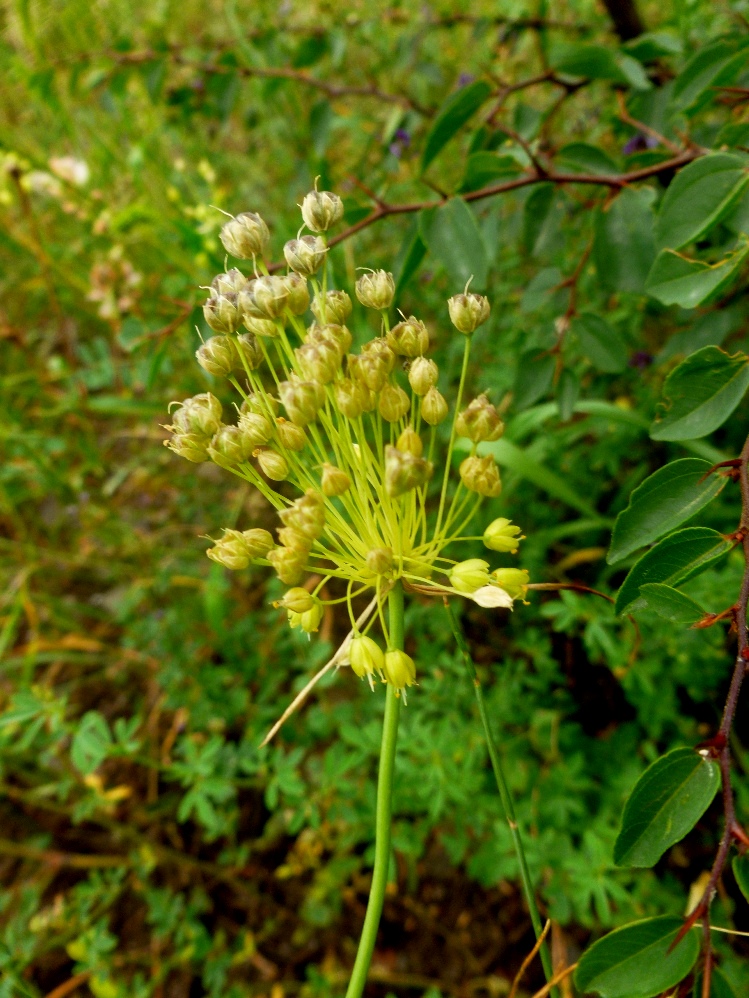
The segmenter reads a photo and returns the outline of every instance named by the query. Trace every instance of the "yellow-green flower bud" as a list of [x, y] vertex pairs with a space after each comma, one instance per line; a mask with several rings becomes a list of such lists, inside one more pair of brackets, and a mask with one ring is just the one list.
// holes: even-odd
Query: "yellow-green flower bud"
[[378, 403], [378, 410], [383, 419], [391, 423], [398, 422], [410, 409], [410, 400], [405, 391], [396, 385], [386, 383], [380, 393]]
[[314, 490], [308, 490], [305, 495], [296, 500], [291, 506], [279, 512], [279, 517], [286, 526], [293, 527], [305, 534], [312, 542], [322, 535], [325, 524], [325, 504], [323, 496]]
[[246, 568], [251, 560], [266, 556], [273, 545], [273, 540], [269, 532], [260, 528], [253, 528], [243, 532], [229, 529], [225, 529], [222, 538], [215, 542], [215, 546], [206, 552], [211, 559], [233, 570], [238, 570]]
[[281, 600], [274, 602], [274, 607], [281, 607], [298, 614], [302, 614], [313, 608], [319, 601], [306, 589], [299, 587], [294, 587], [286, 592]]
[[486, 297], [473, 293], [464, 293], [452, 297], [448, 301], [448, 307], [450, 318], [454, 326], [462, 333], [468, 335], [472, 334], [478, 326], [482, 324], [490, 317], [490, 304]]
[[277, 338], [280, 334], [278, 321], [262, 318], [252, 315], [244, 314], [243, 322], [247, 330], [253, 335], [268, 338]]
[[292, 629], [299, 627], [302, 630], [309, 634], [317, 632], [320, 623], [324, 615], [324, 607], [320, 601], [316, 601], [314, 605], [308, 610], [303, 613], [297, 613], [291, 610], [288, 611], [288, 617], [289, 623]]
[[387, 343], [397, 355], [412, 358], [418, 357], [425, 353], [429, 346], [429, 335], [425, 324], [411, 315], [409, 318], [396, 324], [387, 334]]
[[237, 335], [235, 342], [239, 364], [236, 366], [242, 370], [249, 369], [250, 371], [257, 370], [262, 364], [264, 359], [264, 355], [255, 335], [250, 332]]
[[220, 295], [237, 294], [247, 284], [247, 279], [238, 268], [233, 268], [226, 272], [216, 275], [211, 282], [211, 289], [214, 295]]
[[325, 399], [325, 390], [322, 385], [314, 381], [305, 381], [292, 374], [289, 380], [279, 384], [278, 389], [281, 400], [287, 412], [290, 421], [298, 426], [303, 427], [316, 420], [318, 412], [324, 403]]
[[495, 407], [490, 403], [485, 395], [481, 395], [472, 401], [456, 420], [456, 432], [458, 436], [467, 438], [475, 443], [487, 441], [494, 441], [500, 438], [504, 431], [504, 425]]
[[514, 524], [507, 518], [501, 517], [494, 520], [486, 529], [483, 535], [484, 545], [491, 550], [513, 554], [517, 552], [519, 544], [524, 537], [521, 533], [521, 528]]
[[269, 447], [258, 447], [253, 451], [253, 455], [257, 460], [261, 470], [268, 478], [274, 481], [284, 481], [288, 477], [290, 469], [286, 458], [281, 454]]
[[414, 660], [402, 650], [392, 650], [385, 653], [382, 672], [386, 681], [398, 691], [415, 683], [416, 670]]
[[286, 261], [290, 269], [297, 274], [307, 277], [314, 275], [323, 263], [327, 252], [327, 247], [323, 239], [317, 236], [306, 235], [286, 242], [283, 250]]
[[277, 432], [282, 445], [287, 449], [297, 452], [303, 450], [307, 441], [306, 435], [303, 429], [279, 416], [276, 422]]
[[248, 259], [262, 255], [269, 239], [269, 231], [265, 222], [258, 214], [251, 212], [245, 212], [233, 218], [223, 226], [220, 232], [220, 240], [229, 254], [239, 259]]
[[227, 425], [222, 427], [213, 437], [208, 448], [208, 453], [212, 460], [220, 466], [230, 468], [247, 461], [252, 451], [240, 426]]
[[237, 330], [242, 323], [242, 312], [238, 302], [238, 295], [233, 293], [212, 296], [207, 299], [203, 307], [203, 312], [206, 322], [214, 332], [221, 334], [228, 334]]
[[312, 311], [318, 323], [323, 324], [331, 323], [340, 325], [344, 325], [352, 310], [352, 303], [349, 295], [344, 290], [330, 290], [323, 296], [318, 294], [313, 300], [311, 306]]
[[346, 326], [333, 323], [322, 324], [314, 323], [307, 331], [307, 343], [327, 342], [333, 345], [338, 349], [341, 361], [352, 345], [352, 335]]
[[302, 374], [307, 380], [320, 382], [324, 386], [334, 380], [341, 367], [341, 358], [338, 348], [334, 343], [324, 340], [319, 340], [315, 342], [307, 342], [294, 351]]
[[327, 191], [321, 191], [313, 190], [304, 197], [301, 207], [302, 217], [307, 227], [313, 232], [325, 232], [343, 217], [344, 207], [342, 200], [337, 194]]
[[385, 657], [379, 645], [372, 639], [366, 636], [359, 635], [352, 638], [349, 645], [348, 654], [351, 668], [358, 677], [363, 679], [372, 675], [376, 672], [382, 674], [384, 670], [384, 663]]
[[409, 384], [416, 395], [421, 396], [425, 396], [431, 388], [435, 386], [437, 382], [439, 374], [437, 364], [432, 360], [421, 356], [415, 358], [411, 364], [408, 373]]
[[359, 302], [366, 307], [378, 310], [386, 310], [391, 306], [395, 291], [395, 282], [392, 274], [383, 270], [378, 270], [363, 275], [356, 281], [355, 290]]
[[344, 471], [333, 465], [326, 462], [323, 465], [321, 486], [324, 495], [328, 497], [338, 496], [344, 494], [351, 486], [351, 479]]
[[529, 574], [527, 570], [514, 568], [501, 568], [494, 570], [491, 574], [492, 580], [513, 599], [524, 598], [526, 594], [529, 581]]
[[348, 363], [349, 372], [355, 380], [371, 391], [380, 392], [388, 381], [389, 373], [386, 359], [374, 354], [364, 354], [358, 355], [350, 355]]
[[309, 290], [306, 279], [302, 276], [296, 273], [292, 273], [287, 275], [283, 278], [288, 290], [287, 308], [290, 313], [295, 316], [303, 315], [309, 307], [310, 303], [310, 297]]
[[194, 463], [202, 463], [209, 459], [208, 446], [208, 439], [201, 433], [195, 433], [189, 432], [185, 433], [177, 432], [171, 438], [164, 441], [164, 445], [178, 455]]
[[267, 558], [281, 581], [287, 585], [294, 586], [300, 581], [303, 574], [308, 552], [299, 552], [283, 546], [274, 548], [267, 553]]
[[295, 527], [285, 526], [277, 530], [280, 544], [286, 548], [306, 558], [312, 548], [314, 541], [306, 534]]
[[465, 459], [461, 464], [459, 470], [461, 480], [466, 488], [481, 495], [489, 497], [498, 497], [501, 493], [501, 482], [498, 469], [493, 457], [489, 455], [482, 457], [475, 455]]
[[251, 413], [256, 413], [264, 415], [272, 414], [275, 418], [279, 414], [279, 401], [272, 396], [265, 394], [261, 395], [256, 393], [252, 393], [243, 399], [240, 409], [240, 414]]
[[469, 595], [480, 588], [490, 583], [489, 563], [481, 559], [473, 558], [456, 564], [451, 571], [449, 578], [451, 586], [460, 593]]
[[216, 377], [228, 377], [235, 369], [239, 360], [236, 346], [230, 336], [221, 335], [211, 337], [202, 344], [196, 352], [196, 357], [199, 364], [206, 372]]
[[369, 551], [366, 558], [367, 567], [374, 575], [379, 576], [389, 575], [393, 567], [393, 553], [390, 547], [381, 547]]
[[220, 401], [210, 393], [202, 393], [182, 401], [181, 407], [172, 415], [175, 430], [184, 433], [194, 433], [209, 437], [218, 431], [222, 424], [222, 407]]
[[431, 387], [421, 401], [420, 411], [422, 417], [427, 424], [431, 426], [439, 425], [447, 417], [449, 410], [446, 400], [436, 388]]
[[238, 295], [238, 304], [243, 313], [249, 316], [274, 320], [282, 317], [286, 307], [289, 295], [289, 289], [284, 277], [273, 275], [263, 276], [250, 281], [247, 285]]
[[420, 487], [428, 482], [433, 472], [433, 465], [424, 459], [407, 452], [400, 451], [395, 447], [387, 445], [385, 449], [385, 486], [387, 494], [394, 498], [404, 494], [414, 488]]
[[385, 365], [387, 373], [391, 373], [395, 367], [397, 356], [389, 346], [385, 337], [380, 337], [367, 342], [362, 348], [362, 356], [374, 356], [380, 359]]
[[245, 413], [239, 415], [238, 427], [241, 433], [248, 455], [258, 447], [267, 443], [272, 435], [272, 426], [267, 416], [259, 413]]
[[349, 419], [355, 419], [368, 409], [370, 404], [370, 392], [366, 386], [349, 378], [342, 378], [334, 385], [334, 392], [337, 409]]
[[416, 457], [421, 457], [423, 453], [423, 444], [419, 434], [414, 431], [411, 427], [407, 427], [400, 435], [396, 442], [396, 446], [399, 451], [411, 454]]

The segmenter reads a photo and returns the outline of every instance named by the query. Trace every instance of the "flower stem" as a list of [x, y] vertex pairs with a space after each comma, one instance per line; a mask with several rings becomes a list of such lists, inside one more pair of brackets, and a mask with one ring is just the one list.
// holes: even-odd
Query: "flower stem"
[[[375, 857], [371, 888], [363, 927], [356, 958], [345, 998], [361, 998], [365, 985], [374, 948], [383, 906], [390, 862], [392, 791], [400, 701], [393, 686], [387, 683], [385, 710], [378, 777], [376, 825]], [[402, 584], [398, 581], [388, 595], [390, 624], [389, 633], [390, 650], [403, 649], [403, 627], [404, 605]]]
[[[478, 676], [459, 622], [446, 596], [444, 602], [453, 633], [473, 684], [486, 742], [507, 823], [509, 828], [519, 866], [523, 889], [535, 935], [538, 940], [543, 930], [543, 925], [536, 901], [512, 798], [505, 777], [498, 750], [491, 731], [485, 705], [481, 683]], [[553, 974], [551, 961], [546, 942], [541, 945], [540, 954], [547, 982], [551, 981]], [[557, 995], [557, 989], [553, 988], [550, 994]]]

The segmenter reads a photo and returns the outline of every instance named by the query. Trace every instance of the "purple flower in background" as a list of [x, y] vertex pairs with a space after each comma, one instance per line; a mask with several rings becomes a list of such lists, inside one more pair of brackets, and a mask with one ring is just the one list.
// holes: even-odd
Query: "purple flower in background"
[[654, 148], [658, 145], [658, 140], [652, 136], [638, 132], [632, 136], [624, 146], [622, 151], [626, 156], [636, 152]]
[[651, 354], [644, 350], [640, 350], [633, 353], [629, 360], [628, 365], [633, 368], [644, 370], [652, 364], [653, 358]]
[[474, 81], [475, 77], [474, 75], [469, 73], [464, 72], [459, 75], [457, 86], [461, 88]]
[[409, 132], [402, 128], [398, 128], [393, 137], [393, 141], [389, 147], [389, 151], [394, 157], [399, 159], [405, 150], [409, 147], [411, 140]]

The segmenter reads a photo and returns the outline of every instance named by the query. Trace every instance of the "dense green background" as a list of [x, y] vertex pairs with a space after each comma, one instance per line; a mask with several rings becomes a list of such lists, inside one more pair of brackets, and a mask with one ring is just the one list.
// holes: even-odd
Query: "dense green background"
[[[640, 13], [653, 35], [622, 50], [604, 8], [586, 0], [546, 5], [519, 2], [413, 5], [154, 0], [150, 3], [8, 0], [0, 8], [0, 441], [0, 879], [0, 996], [41, 995], [80, 973], [97, 998], [216, 998], [340, 993], [361, 921], [372, 849], [375, 770], [383, 699], [344, 671], [328, 679], [267, 751], [256, 748], [267, 728], [346, 631], [345, 613], [329, 618], [315, 641], [291, 632], [270, 604], [281, 588], [261, 571], [231, 575], [205, 558], [202, 536], [226, 526], [271, 525], [262, 500], [213, 465], [188, 465], [161, 447], [168, 403], [212, 387], [194, 361], [202, 286], [223, 266], [219, 211], [259, 210], [271, 226], [274, 260], [300, 223], [296, 205], [316, 177], [345, 197], [349, 224], [366, 215], [369, 189], [393, 203], [426, 200], [518, 175], [530, 144], [562, 170], [616, 173], [656, 164], [674, 152], [623, 119], [616, 99], [671, 143], [746, 152], [743, 94], [715, 88], [748, 84], [746, 3], [641, 3]], [[536, 581], [577, 581], [614, 594], [634, 559], [607, 566], [612, 524], [635, 486], [669, 459], [697, 455], [713, 461], [737, 455], [748, 429], [745, 407], [708, 438], [683, 444], [648, 437], [667, 372], [699, 346], [746, 349], [747, 301], [739, 265], [730, 284], [695, 309], [664, 305], [644, 289], [660, 235], [654, 220], [672, 171], [617, 193], [606, 186], [540, 184], [431, 215], [389, 217], [335, 248], [330, 257], [338, 283], [351, 285], [358, 266], [384, 266], [401, 276], [400, 306], [429, 323], [446, 392], [457, 375], [462, 343], [447, 321], [445, 302], [473, 272], [493, 303], [492, 319], [476, 335], [471, 391], [485, 390], [507, 410], [503, 495], [485, 513], [515, 518], [527, 535], [519, 560]], [[571, 960], [606, 928], [646, 915], [683, 914], [690, 888], [710, 866], [721, 823], [718, 804], [650, 871], [617, 870], [611, 856], [625, 797], [647, 764], [672, 746], [697, 743], [716, 729], [734, 649], [725, 626], [692, 632], [646, 611], [635, 624], [592, 595], [536, 594], [511, 615], [463, 608], [463, 622], [483, 678], [545, 913], [558, 922], [554, 945]], [[472, 697], [441, 607], [414, 600], [406, 621], [420, 682], [404, 712], [397, 770], [394, 881], [376, 959], [374, 993], [455, 993], [460, 986], [502, 994], [533, 940]], [[458, 87], [485, 78], [498, 90], [541, 74], [551, 65], [564, 76], [489, 100], [419, 174], [425, 142], [438, 109]], [[686, 588], [713, 613], [735, 600], [743, 563], [736, 552]], [[691, 248], [711, 264], [740, 246], [749, 215], [745, 199]], [[712, 921], [749, 930], [749, 908], [728, 874]], [[738, 813], [749, 810], [749, 745], [744, 708], [735, 743]], [[738, 493], [730, 483], [699, 521], [727, 533], [737, 525]], [[715, 941], [738, 996], [749, 985], [744, 942]], [[723, 75], [678, 76], [700, 50], [716, 51]], [[84, 183], [61, 179], [54, 158], [70, 156], [88, 164]], [[573, 320], [558, 354], [556, 320], [567, 311]], [[354, 334], [368, 323], [361, 309], [351, 319]]]

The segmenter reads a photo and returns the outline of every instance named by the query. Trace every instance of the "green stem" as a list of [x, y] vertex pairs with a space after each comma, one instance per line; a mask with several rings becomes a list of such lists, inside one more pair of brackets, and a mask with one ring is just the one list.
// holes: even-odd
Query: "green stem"
[[[473, 685], [487, 745], [506, 820], [509, 828], [519, 866], [522, 884], [535, 935], [538, 940], [544, 928], [536, 901], [512, 798], [508, 787], [495, 741], [491, 732], [480, 680], [478, 676], [459, 622], [449, 601], [445, 598], [444, 603], [450, 622], [452, 630]], [[553, 978], [552, 964], [546, 943], [541, 946], [540, 953], [547, 982]], [[558, 995], [557, 989], [553, 988], [551, 994]]]
[[[365, 986], [376, 939], [383, 906], [390, 862], [392, 791], [400, 701], [392, 685], [386, 684], [386, 699], [378, 779], [376, 821], [375, 857], [371, 888], [363, 927], [356, 958], [345, 998], [361, 998]], [[391, 650], [403, 648], [404, 629], [403, 625], [404, 605], [402, 584], [398, 581], [388, 596], [390, 621], [389, 636]]]

